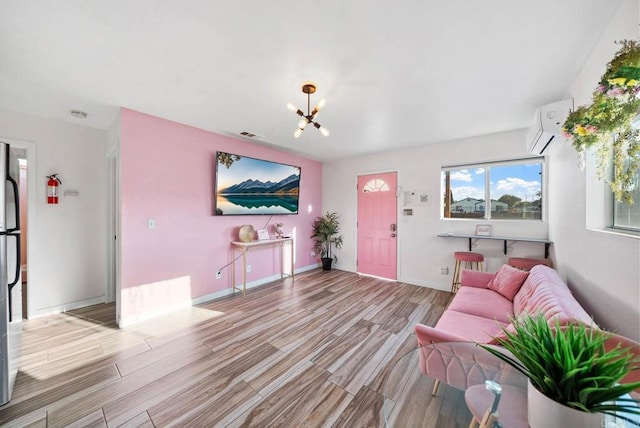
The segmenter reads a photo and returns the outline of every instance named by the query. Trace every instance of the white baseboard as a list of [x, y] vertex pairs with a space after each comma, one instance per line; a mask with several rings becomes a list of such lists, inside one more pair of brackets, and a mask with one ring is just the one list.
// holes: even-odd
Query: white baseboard
[[63, 313], [72, 310], [94, 305], [98, 304], [105, 303], [105, 295], [85, 300], [58, 305], [50, 307], [39, 309], [33, 313], [29, 312], [28, 315], [28, 319], [31, 319], [59, 313]]
[[[184, 301], [170, 307], [167, 307], [160, 310], [133, 317], [121, 318], [117, 320], [117, 324], [121, 328], [133, 325], [159, 316], [166, 315], [174, 311], [201, 304], [208, 302], [233, 294], [233, 289], [229, 288], [194, 298], [189, 301]], [[281, 274], [277, 274], [263, 278], [247, 283], [246, 288], [249, 289], [270, 283], [281, 279]], [[311, 265], [295, 269], [296, 274], [312, 270], [320, 266], [318, 263]]]
[[[216, 292], [205, 295], [192, 299], [192, 305], [196, 305], [206, 303], [213, 300], [233, 294], [233, 289], [226, 289]], [[280, 273], [269, 277], [263, 278], [247, 283], [246, 288], [248, 289], [260, 286], [281, 279]], [[317, 263], [315, 264], [299, 268], [294, 270], [295, 274], [297, 274], [312, 270], [317, 268], [321, 265]]]

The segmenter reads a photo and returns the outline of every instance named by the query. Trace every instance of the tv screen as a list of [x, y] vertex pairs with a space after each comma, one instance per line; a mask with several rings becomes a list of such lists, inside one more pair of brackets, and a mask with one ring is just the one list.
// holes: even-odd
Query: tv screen
[[217, 152], [215, 210], [215, 215], [269, 215], [298, 214], [300, 179], [300, 167], [223, 152]]

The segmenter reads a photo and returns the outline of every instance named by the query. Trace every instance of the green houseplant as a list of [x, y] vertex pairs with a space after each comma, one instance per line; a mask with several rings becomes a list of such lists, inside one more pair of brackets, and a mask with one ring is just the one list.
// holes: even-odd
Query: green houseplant
[[[633, 40], [624, 40], [619, 42], [621, 48], [607, 65], [606, 70], [593, 94], [591, 104], [579, 107], [570, 113], [563, 126], [564, 135], [570, 140], [578, 152], [581, 166], [584, 166], [585, 152], [591, 148], [595, 148], [598, 178], [607, 181], [616, 200], [630, 205], [634, 203], [633, 193], [636, 188], [635, 176], [640, 166], [640, 132], [632, 126], [633, 119], [638, 116], [640, 105], [640, 42]], [[607, 177], [607, 169], [613, 165], [613, 174]]]
[[550, 399], [567, 407], [589, 413], [602, 413], [624, 418], [624, 413], [640, 415], [640, 408], [637, 400], [621, 397], [640, 387], [640, 382], [622, 384], [618, 383], [632, 370], [640, 370], [640, 360], [627, 349], [619, 346], [608, 350], [604, 348], [609, 332], [590, 328], [582, 324], [561, 327], [559, 323], [551, 326], [541, 313], [535, 316], [526, 315], [513, 321], [513, 329], [503, 329], [504, 336], [496, 338], [497, 343], [511, 353], [515, 358], [491, 346], [479, 345], [483, 348], [528, 377], [531, 385], [540, 393]]
[[331, 270], [332, 261], [337, 261], [337, 256], [332, 255], [332, 247], [341, 248], [343, 241], [341, 235], [338, 235], [340, 226], [338, 213], [328, 211], [325, 215], [317, 217], [312, 224], [312, 233], [311, 237], [314, 241], [314, 249], [316, 253], [321, 255], [323, 267], [323, 270]]

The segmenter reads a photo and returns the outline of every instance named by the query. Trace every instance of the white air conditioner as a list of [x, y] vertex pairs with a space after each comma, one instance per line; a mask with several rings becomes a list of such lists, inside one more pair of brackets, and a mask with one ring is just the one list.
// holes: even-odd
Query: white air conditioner
[[562, 138], [562, 127], [566, 119], [573, 108], [573, 99], [568, 99], [540, 107], [536, 112], [535, 119], [535, 123], [529, 130], [527, 134], [527, 148], [529, 152], [538, 155], [544, 155], [553, 141]]

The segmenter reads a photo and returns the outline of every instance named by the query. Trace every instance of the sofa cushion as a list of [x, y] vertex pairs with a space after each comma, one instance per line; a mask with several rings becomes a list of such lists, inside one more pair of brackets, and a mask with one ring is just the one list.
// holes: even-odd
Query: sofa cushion
[[455, 297], [451, 302], [447, 309], [493, 320], [495, 319], [503, 323], [509, 323], [514, 314], [512, 302], [495, 291], [484, 288], [461, 286]]
[[493, 336], [497, 335], [501, 331], [501, 327], [504, 323], [491, 319], [465, 313], [452, 310], [446, 310], [442, 315], [436, 324], [436, 328], [467, 338], [470, 342], [487, 343], [491, 341]]
[[497, 292], [511, 301], [513, 301], [514, 297], [520, 289], [530, 273], [528, 272], [520, 270], [508, 265], [504, 264], [492, 277], [488, 284], [488, 288]]
[[544, 265], [536, 265], [530, 272], [528, 277], [519, 291], [513, 299], [515, 317], [525, 313], [531, 314], [542, 313], [550, 323], [560, 322], [560, 324], [566, 324], [574, 322], [580, 322], [590, 325], [594, 325], [592, 319], [575, 299], [567, 286], [561, 279], [556, 271]]

